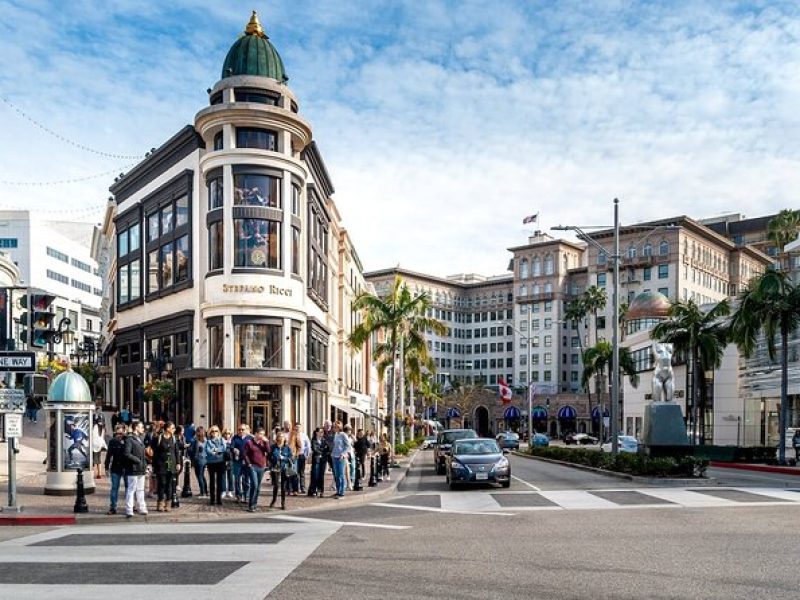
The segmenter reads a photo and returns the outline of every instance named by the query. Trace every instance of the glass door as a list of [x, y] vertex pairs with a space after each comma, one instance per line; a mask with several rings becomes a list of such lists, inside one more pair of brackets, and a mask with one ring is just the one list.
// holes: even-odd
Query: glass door
[[248, 405], [247, 423], [250, 425], [251, 431], [255, 432], [258, 428], [263, 427], [268, 435], [271, 429], [270, 416], [270, 402], [250, 402]]

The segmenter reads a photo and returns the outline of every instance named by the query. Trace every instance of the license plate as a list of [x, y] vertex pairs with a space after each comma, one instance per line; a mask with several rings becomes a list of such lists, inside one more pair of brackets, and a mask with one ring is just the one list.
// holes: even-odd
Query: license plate
[[480, 473], [476, 473], [476, 480], [488, 480], [488, 473], [482, 473], [478, 472]]

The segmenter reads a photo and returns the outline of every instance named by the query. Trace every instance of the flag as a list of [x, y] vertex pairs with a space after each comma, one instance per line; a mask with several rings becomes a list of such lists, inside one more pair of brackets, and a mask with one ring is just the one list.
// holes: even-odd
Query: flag
[[511, 388], [505, 383], [502, 377], [498, 377], [498, 382], [500, 397], [504, 404], [511, 402], [513, 395]]
[[523, 224], [528, 224], [536, 222], [538, 218], [538, 213], [536, 213], [536, 214], [528, 216], [523, 219]]

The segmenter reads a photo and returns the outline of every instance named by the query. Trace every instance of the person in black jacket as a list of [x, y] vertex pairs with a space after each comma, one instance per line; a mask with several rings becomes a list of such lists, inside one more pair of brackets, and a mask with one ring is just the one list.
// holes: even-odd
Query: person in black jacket
[[370, 446], [369, 441], [363, 429], [357, 429], [356, 440], [354, 444], [354, 451], [356, 458], [356, 467], [357, 471], [356, 480], [360, 482], [364, 478], [366, 458]]
[[110, 507], [107, 514], [112, 515], [116, 514], [120, 482], [124, 478], [126, 462], [124, 457], [125, 435], [125, 426], [119, 423], [115, 429], [115, 435], [109, 442], [104, 465], [106, 474], [110, 474], [111, 478], [110, 499]]
[[312, 496], [324, 497], [324, 475], [328, 457], [330, 454], [330, 448], [321, 427], [317, 427], [314, 431], [311, 441], [311, 477], [308, 489], [308, 496]]
[[144, 497], [145, 489], [145, 476], [147, 464], [145, 446], [143, 442], [144, 426], [141, 421], [135, 421], [132, 427], [132, 432], [126, 437], [124, 447], [125, 471], [127, 487], [126, 494], [126, 518], [132, 518], [134, 513], [134, 499], [135, 497], [138, 513], [145, 516], [148, 512]]
[[157, 479], [157, 493], [158, 497], [157, 512], [170, 512], [172, 498], [174, 491], [175, 479], [182, 466], [180, 456], [180, 452], [175, 434], [175, 425], [171, 422], [167, 422], [159, 434], [153, 436], [151, 440], [151, 447], [153, 451], [152, 466]]

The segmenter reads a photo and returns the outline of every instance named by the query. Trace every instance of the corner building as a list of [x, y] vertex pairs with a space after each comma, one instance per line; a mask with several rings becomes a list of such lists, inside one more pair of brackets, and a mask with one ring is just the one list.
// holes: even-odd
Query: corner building
[[[209, 91], [209, 105], [198, 112], [193, 126], [186, 126], [111, 187], [116, 203], [116, 267], [113, 278], [116, 303], [113, 346], [116, 405], [130, 408], [145, 419], [160, 417], [231, 428], [240, 421], [270, 429], [285, 420], [301, 421], [307, 429], [334, 414], [360, 426], [368, 416], [377, 416], [377, 392], [369, 361], [369, 347], [363, 353], [348, 348], [344, 357], [336, 337], [346, 334], [353, 317], [339, 309], [351, 305], [340, 293], [339, 279], [346, 277], [353, 293], [366, 288], [357, 258], [331, 198], [334, 189], [308, 122], [300, 115], [298, 101], [288, 86], [283, 63], [254, 13], [243, 35], [232, 45], [225, 59], [220, 79]], [[153, 402], [146, 393], [147, 382], [171, 379], [178, 390], [176, 399]]]

